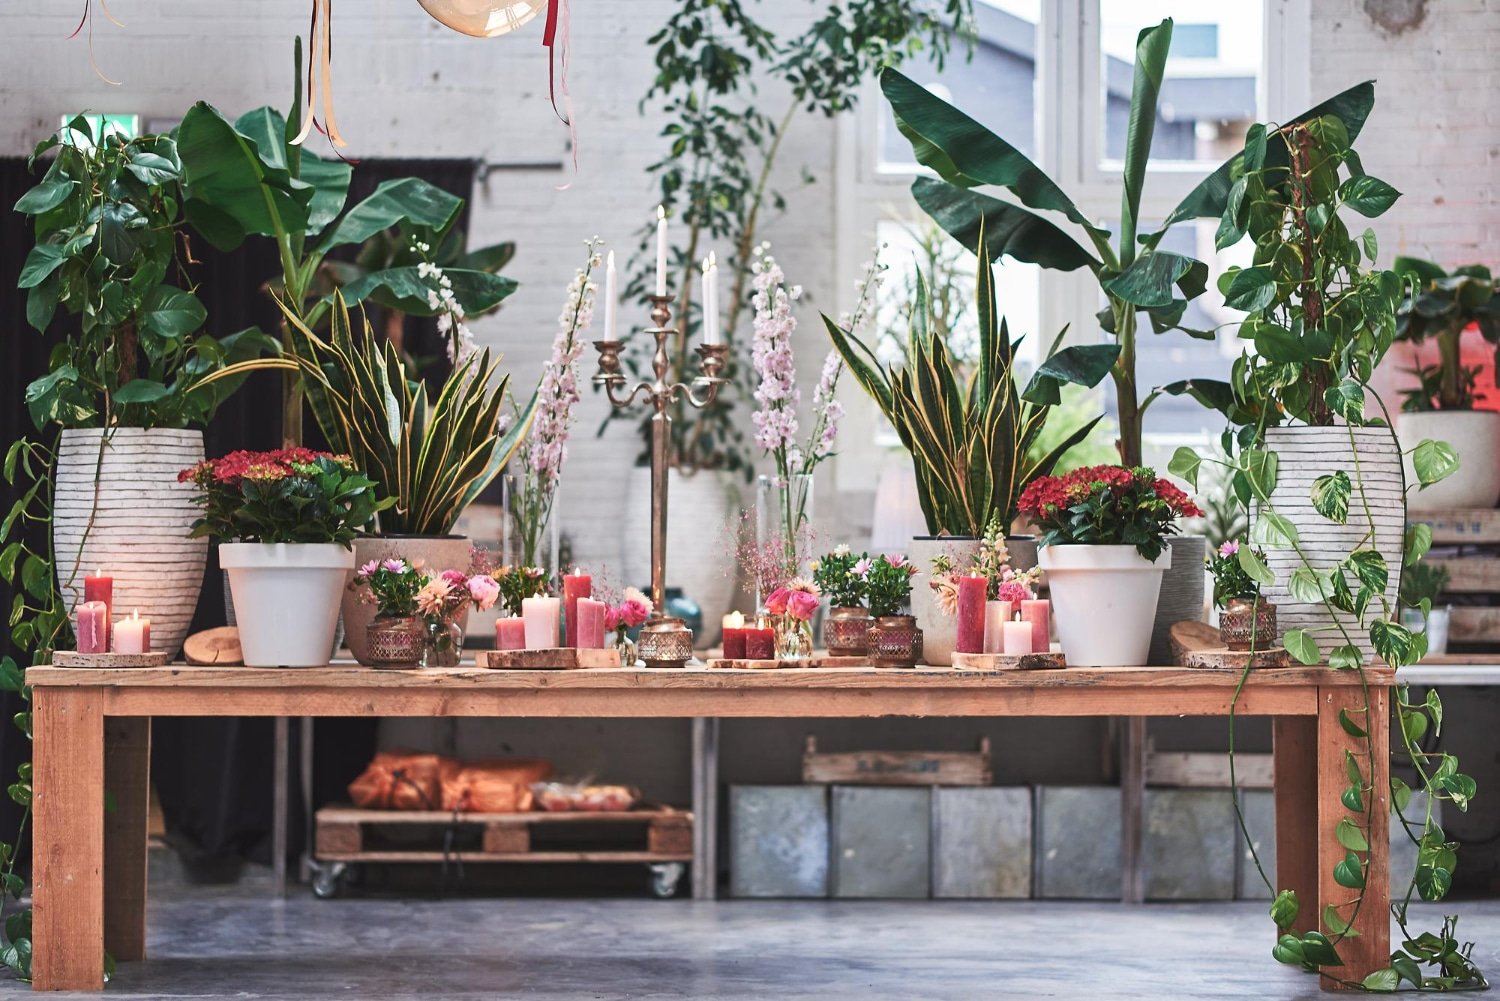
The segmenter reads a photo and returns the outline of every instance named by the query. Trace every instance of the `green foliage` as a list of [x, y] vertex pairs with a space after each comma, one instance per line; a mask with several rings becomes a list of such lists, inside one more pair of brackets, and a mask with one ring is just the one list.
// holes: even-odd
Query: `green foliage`
[[393, 503], [390, 498], [377, 502], [374, 482], [359, 471], [347, 456], [331, 456], [302, 449], [286, 449], [273, 452], [255, 453], [237, 452], [216, 460], [207, 460], [183, 473], [199, 488], [195, 500], [204, 510], [193, 526], [191, 536], [250, 543], [336, 543], [350, 549], [354, 538], [371, 524], [377, 512]]
[[394, 345], [377, 341], [367, 320], [356, 330], [340, 295], [336, 294], [328, 340], [317, 335], [283, 303], [291, 356], [303, 374], [309, 403], [322, 432], [334, 449], [351, 457], [395, 503], [379, 515], [380, 531], [389, 534], [441, 535], [449, 533], [463, 511], [498, 474], [529, 429], [536, 405], [535, 394], [506, 429], [500, 425], [510, 377], [497, 377], [498, 365], [485, 350], [454, 371], [431, 400], [425, 384], [411, 380]]
[[865, 551], [855, 555], [847, 546], [841, 546], [812, 563], [813, 580], [822, 594], [829, 598], [832, 607], [865, 607], [867, 599], [867, 583], [860, 570], [869, 566], [870, 556]]
[[1447, 588], [1451, 576], [1446, 566], [1422, 561], [1413, 561], [1404, 565], [1399, 593], [1400, 604], [1409, 608], [1429, 610]]
[[951, 348], [929, 322], [931, 312], [925, 284], [919, 280], [902, 365], [882, 365], [873, 349], [824, 315], [825, 328], [849, 371], [881, 409], [912, 457], [921, 505], [930, 533], [977, 537], [996, 516], [1007, 526], [1015, 519], [1020, 492], [1032, 479], [1049, 474], [1067, 450], [1085, 438], [1099, 419], [1083, 424], [1043, 455], [1033, 456], [1032, 449], [1064, 385], [1094, 386], [1104, 378], [1120, 349], [1112, 345], [1083, 345], [1057, 350], [1061, 333], [1023, 393], [1015, 384], [1015, 347], [1004, 319], [997, 316], [991, 262], [987, 249], [980, 252], [977, 295], [978, 351], [971, 373], [963, 380]]
[[[1250, 548], [1244, 540], [1230, 540], [1211, 551], [1206, 561], [1207, 568], [1214, 580], [1212, 599], [1216, 607], [1223, 609], [1231, 599], [1254, 599], [1259, 598], [1261, 583], [1249, 575], [1239, 557], [1240, 550]], [[1265, 554], [1253, 550], [1255, 558], [1263, 562]]]
[[1176, 522], [1183, 517], [1199, 517], [1202, 513], [1181, 490], [1167, 480], [1157, 478], [1154, 470], [1145, 467], [1099, 466], [1076, 470], [1061, 477], [1045, 476], [1035, 479], [1022, 493], [1018, 509], [1043, 531], [1037, 543], [1041, 546], [1081, 544], [1085, 545], [1134, 546], [1141, 557], [1154, 563], [1166, 549], [1166, 538], [1177, 532]]
[[892, 616], [902, 614], [909, 604], [912, 586], [911, 581], [918, 572], [917, 567], [900, 556], [881, 555], [875, 558], [865, 577], [865, 592], [870, 613], [875, 618]]
[[99, 426], [177, 427], [205, 423], [244, 377], [205, 384], [201, 378], [227, 365], [255, 357], [274, 344], [253, 330], [218, 338], [199, 333], [207, 313], [192, 289], [185, 263], [191, 256], [183, 233], [181, 166], [173, 137], [149, 135], [126, 141], [111, 133], [96, 140], [82, 115], [65, 130], [90, 144], [65, 143], [55, 135], [37, 146], [30, 162], [33, 166], [47, 153], [54, 154], [41, 181], [17, 201], [15, 210], [34, 219], [36, 242], [23, 264], [17, 286], [27, 291], [27, 322], [43, 334], [51, 327], [59, 306], [77, 321], [53, 348], [48, 373], [28, 385], [25, 401], [37, 428]]
[[1460, 343], [1462, 332], [1473, 324], [1482, 338], [1496, 348], [1497, 361], [1500, 357], [1500, 287], [1487, 266], [1479, 264], [1457, 267], [1450, 274], [1432, 262], [1410, 257], [1397, 257], [1392, 268], [1410, 284], [1397, 317], [1396, 339], [1420, 346], [1429, 336], [1437, 341], [1439, 364], [1418, 367], [1419, 388], [1406, 394], [1402, 409], [1409, 411], [1473, 409], [1475, 404], [1475, 379], [1478, 369], [1461, 366]]

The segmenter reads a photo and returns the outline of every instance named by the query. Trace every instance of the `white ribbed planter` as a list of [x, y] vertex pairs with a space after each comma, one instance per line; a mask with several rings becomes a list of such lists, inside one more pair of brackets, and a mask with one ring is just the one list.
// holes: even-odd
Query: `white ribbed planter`
[[[668, 483], [667, 556], [666, 586], [681, 588], [684, 596], [699, 604], [704, 626], [694, 643], [700, 648], [718, 639], [720, 623], [735, 593], [735, 542], [740, 527], [735, 516], [738, 494], [731, 474], [706, 469], [688, 476], [671, 468]], [[638, 465], [630, 470], [625, 501], [625, 529], [622, 535], [622, 563], [625, 575], [617, 584], [648, 589], [651, 578], [651, 470]]]
[[355, 552], [336, 544], [224, 543], [219, 545], [219, 560], [230, 579], [244, 665], [251, 667], [325, 667], [331, 658], [342, 593], [354, 566]]
[[[451, 569], [467, 571], [471, 563], [472, 541], [464, 536], [376, 536], [357, 538], [354, 543], [354, 569], [370, 561], [401, 557], [424, 572], [437, 573]], [[370, 667], [371, 663], [367, 631], [376, 614], [376, 606], [360, 599], [367, 589], [356, 590], [346, 586], [341, 597], [341, 610], [345, 632], [345, 642], [351, 654], [360, 663]], [[457, 617], [461, 626], [466, 626], [470, 608], [466, 604]], [[352, 572], [347, 580], [354, 580]]]
[[67, 429], [61, 433], [57, 462], [53, 539], [58, 583], [70, 612], [83, 597], [83, 577], [98, 570], [113, 577], [113, 605], [118, 617], [135, 610], [151, 619], [153, 648], [175, 654], [182, 645], [195, 611], [207, 560], [208, 539], [187, 537], [201, 510], [193, 503], [194, 485], [177, 481], [178, 473], [204, 459], [203, 435], [196, 430], [116, 428], [107, 437], [101, 429]]
[[[1390, 428], [1364, 428], [1295, 426], [1268, 429], [1266, 447], [1278, 455], [1278, 479], [1269, 501], [1274, 510], [1289, 519], [1298, 530], [1300, 550], [1314, 568], [1321, 571], [1335, 566], [1366, 541], [1372, 526], [1364, 513], [1367, 502], [1374, 521], [1374, 547], [1386, 561], [1389, 577], [1385, 595], [1393, 610], [1402, 569], [1406, 506], [1403, 494], [1403, 476], [1400, 449]], [[1304, 564], [1295, 550], [1266, 548], [1267, 562], [1277, 582], [1263, 591], [1264, 597], [1277, 606], [1278, 628], [1284, 633], [1292, 629], [1319, 629], [1313, 634], [1324, 654], [1345, 641], [1338, 631], [1325, 629], [1337, 619], [1344, 623], [1351, 640], [1370, 658], [1374, 657], [1367, 630], [1360, 628], [1352, 615], [1330, 612], [1322, 602], [1306, 603], [1293, 600], [1286, 586], [1293, 571]], [[1311, 486], [1319, 476], [1343, 470], [1354, 483], [1347, 524], [1340, 525], [1321, 516], [1311, 504]], [[1350, 576], [1351, 589], [1357, 591], [1359, 584]]]
[[[1403, 449], [1413, 449], [1425, 438], [1449, 443], [1458, 455], [1459, 467], [1452, 475], [1424, 489], [1414, 489], [1408, 496], [1409, 510], [1414, 513], [1450, 511], [1456, 508], [1493, 508], [1500, 499], [1500, 413], [1485, 411], [1454, 411], [1401, 413], [1398, 418], [1398, 432]], [[1409, 456], [1406, 461], [1408, 482], [1415, 485], [1417, 481]]]
[[979, 540], [968, 537], [944, 536], [919, 536], [912, 539], [906, 555], [915, 565], [920, 574], [912, 579], [911, 609], [923, 634], [923, 663], [944, 666], [951, 665], [956, 639], [956, 616], [947, 613], [939, 604], [936, 593], [930, 586], [933, 559], [942, 553], [951, 556], [955, 567], [964, 568], [972, 565], [979, 548]]
[[1050, 590], [1054, 622], [1068, 666], [1142, 666], [1147, 663], [1162, 576], [1175, 558], [1169, 547], [1153, 562], [1145, 559], [1130, 545], [1055, 545], [1042, 548], [1038, 557]]

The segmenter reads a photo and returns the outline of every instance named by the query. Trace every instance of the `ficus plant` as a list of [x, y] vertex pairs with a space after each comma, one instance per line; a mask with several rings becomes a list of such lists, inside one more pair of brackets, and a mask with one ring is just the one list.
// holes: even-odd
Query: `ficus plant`
[[[1154, 230], [1146, 231], [1140, 208], [1174, 22], [1168, 19], [1139, 33], [1124, 155], [1119, 232], [1114, 234], [1086, 215], [1061, 187], [1016, 147], [894, 68], [883, 71], [880, 83], [902, 134], [911, 142], [916, 161], [936, 174], [916, 178], [911, 188], [916, 201], [944, 230], [974, 251], [982, 231], [994, 259], [1006, 257], [1058, 271], [1092, 271], [1108, 304], [1099, 316], [1102, 329], [1119, 343], [1120, 351], [1111, 373], [1117, 394], [1121, 461], [1130, 467], [1141, 463], [1143, 417], [1161, 392], [1202, 397], [1196, 381], [1180, 381], [1142, 395], [1136, 372], [1138, 334], [1149, 328], [1154, 334], [1178, 329], [1191, 336], [1212, 339], [1216, 332], [1182, 327], [1187, 303], [1205, 291], [1208, 271], [1203, 261], [1161, 249], [1162, 238], [1180, 221], [1221, 217], [1230, 199], [1234, 173], [1241, 171], [1245, 153], [1236, 154], [1198, 184]], [[1359, 132], [1373, 104], [1373, 85], [1364, 82], [1296, 117], [1295, 122], [1330, 115], [1340, 119], [1351, 138]], [[1279, 133], [1266, 136], [1262, 151], [1266, 165], [1286, 165], [1290, 154]], [[1016, 201], [1002, 200], [978, 188], [1001, 189]]]

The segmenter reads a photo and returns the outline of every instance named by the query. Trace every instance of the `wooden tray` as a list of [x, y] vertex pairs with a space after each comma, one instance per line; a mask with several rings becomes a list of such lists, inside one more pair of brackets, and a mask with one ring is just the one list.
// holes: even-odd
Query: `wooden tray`
[[955, 652], [952, 656], [952, 666], [959, 669], [982, 670], [1040, 670], [1061, 669], [1067, 666], [1064, 654], [1050, 651], [1046, 653], [1014, 654], [979, 654]]
[[1283, 647], [1277, 647], [1254, 651], [1232, 651], [1223, 646], [1216, 628], [1206, 623], [1188, 620], [1176, 623], [1170, 627], [1170, 636], [1174, 659], [1177, 665], [1187, 667], [1244, 670], [1247, 666], [1254, 669], [1291, 667], [1291, 657]]
[[476, 663], [482, 668], [505, 670], [572, 670], [606, 668], [620, 668], [622, 664], [619, 652], [613, 649], [542, 648], [522, 650], [485, 650], [476, 652]]
[[101, 668], [141, 668], [160, 667], [169, 663], [169, 656], [165, 651], [140, 654], [112, 653], [84, 654], [73, 651], [55, 651], [52, 656], [51, 665], [58, 667]]

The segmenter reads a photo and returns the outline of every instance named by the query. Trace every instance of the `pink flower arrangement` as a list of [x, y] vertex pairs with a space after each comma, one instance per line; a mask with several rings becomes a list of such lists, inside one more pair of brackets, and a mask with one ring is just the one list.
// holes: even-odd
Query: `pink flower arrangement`
[[616, 631], [622, 639], [626, 630], [640, 627], [648, 620], [654, 608], [653, 601], [637, 588], [625, 588], [620, 602], [607, 606], [605, 612], [605, 631]]
[[816, 585], [807, 580], [799, 578], [773, 591], [766, 600], [766, 609], [770, 614], [780, 616], [786, 615], [803, 622], [809, 621], [814, 616], [821, 600], [821, 595]]

